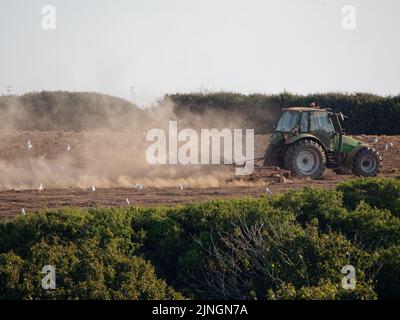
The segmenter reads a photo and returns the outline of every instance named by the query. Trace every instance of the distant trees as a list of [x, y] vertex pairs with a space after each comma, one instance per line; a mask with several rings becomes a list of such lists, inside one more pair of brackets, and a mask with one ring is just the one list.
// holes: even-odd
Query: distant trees
[[4, 96], [0, 97], [0, 111], [1, 119], [0, 121], [2, 128], [8, 128], [20, 130], [59, 131], [94, 131], [100, 129], [124, 130], [128, 127], [133, 128], [132, 122], [141, 123], [148, 117], [147, 113], [133, 104], [123, 99], [97, 93], [83, 92], [66, 92], [62, 91], [50, 92], [43, 91], [38, 93], [29, 93], [22, 96]]
[[345, 130], [351, 134], [386, 134], [391, 135], [400, 134], [400, 96], [385, 97], [364, 93], [345, 94], [339, 93], [332, 93], [301, 95], [297, 95], [286, 92], [279, 94], [268, 95], [256, 94], [246, 95], [235, 93], [227, 93], [222, 92], [205, 94], [196, 93], [192, 94], [175, 94], [167, 96], [176, 104], [175, 111], [178, 115], [183, 115], [188, 111], [200, 114], [210, 110], [225, 111], [227, 119], [235, 114], [239, 114], [248, 128], [255, 128], [257, 133], [268, 133], [272, 131], [281, 113], [281, 108], [293, 106], [308, 106], [313, 102], [322, 107], [328, 107], [338, 112], [342, 112], [349, 117], [344, 124]]
[[[256, 133], [263, 134], [272, 132], [273, 128], [280, 116], [282, 108], [293, 106], [309, 106], [312, 101], [323, 107], [329, 107], [350, 117], [344, 123], [345, 130], [351, 134], [386, 134], [391, 135], [400, 134], [400, 96], [386, 97], [362, 93], [349, 94], [333, 93], [302, 95], [295, 95], [287, 92], [271, 95], [254, 94], [246, 95], [235, 93], [220, 92], [204, 94], [200, 93], [165, 95], [164, 100], [158, 101], [153, 110], [166, 107], [166, 113], [160, 113], [161, 118], [155, 113], [156, 120], [167, 121], [171, 117], [181, 119], [196, 119], [189, 124], [195, 127], [197, 123], [206, 129], [221, 124], [226, 127], [248, 128], [255, 129]], [[122, 131], [153, 124], [150, 113], [123, 99], [97, 93], [83, 92], [48, 92], [44, 91], [26, 94], [22, 96], [0, 96], [0, 127], [5, 128], [47, 131], [57, 130], [66, 131], [95, 131], [101, 129], [106, 129]], [[169, 113], [166, 101], [172, 101], [174, 106], [173, 114]]]

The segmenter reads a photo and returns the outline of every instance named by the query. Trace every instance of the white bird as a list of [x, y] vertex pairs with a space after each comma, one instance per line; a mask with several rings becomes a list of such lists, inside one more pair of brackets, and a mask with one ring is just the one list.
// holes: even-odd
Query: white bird
[[126, 202], [129, 206], [130, 204], [130, 202], [128, 198], [126, 198]]
[[66, 149], [67, 151], [71, 151], [71, 146], [69, 145], [67, 145]]
[[25, 209], [23, 207], [21, 210], [21, 215], [24, 216], [26, 215]]
[[367, 141], [370, 143], [376, 143], [380, 140], [377, 138], [372, 138]]
[[180, 185], [178, 186], [180, 190], [183, 190], [184, 188], [182, 184], [178, 184]]
[[27, 146], [30, 151], [33, 147], [33, 146], [30, 140], [28, 140]]
[[143, 189], [144, 187], [141, 185], [137, 183], [132, 187], [138, 191]]
[[42, 184], [41, 183], [38, 189], [39, 192], [43, 191], [43, 189], [44, 189]]
[[393, 147], [394, 145], [391, 141], [389, 144], [390, 147]]
[[266, 193], [270, 195], [272, 195], [273, 194], [271, 190], [267, 187], [266, 189]]
[[94, 185], [91, 186], [91, 191], [94, 192], [96, 191], [96, 189]]

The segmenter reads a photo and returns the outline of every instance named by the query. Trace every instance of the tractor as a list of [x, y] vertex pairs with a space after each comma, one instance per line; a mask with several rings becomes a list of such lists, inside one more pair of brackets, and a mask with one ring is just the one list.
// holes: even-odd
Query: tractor
[[382, 160], [380, 154], [372, 147], [346, 135], [341, 125], [346, 117], [341, 113], [337, 113], [328, 108], [323, 109], [313, 104], [309, 107], [294, 107], [283, 109], [283, 113], [276, 127], [263, 158], [263, 167], [265, 168], [273, 166], [289, 170], [292, 175], [317, 179], [321, 176], [326, 168], [332, 169], [336, 174], [353, 174], [368, 177], [376, 176], [382, 166]]

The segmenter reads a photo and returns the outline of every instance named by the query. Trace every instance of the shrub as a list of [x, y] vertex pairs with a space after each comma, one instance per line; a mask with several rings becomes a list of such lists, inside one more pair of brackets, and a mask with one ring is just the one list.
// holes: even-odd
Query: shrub
[[[396, 213], [396, 181], [389, 180], [362, 179], [339, 186], [337, 190], [304, 189], [274, 196], [236, 200], [218, 200], [176, 207], [100, 209], [82, 210], [66, 209], [0, 221], [0, 299], [179, 299], [185, 297], [193, 298], [290, 299], [362, 299], [393, 298], [399, 295], [400, 219]], [[43, 265], [55, 265], [57, 273], [57, 289], [45, 291], [41, 287]], [[350, 264], [356, 268], [357, 284], [356, 290], [341, 289], [342, 267]], [[370, 186], [376, 183], [382, 188], [377, 197]], [[393, 202], [384, 204], [379, 198], [385, 196]]]
[[380, 251], [380, 257], [379, 264], [380, 268], [379, 273], [377, 276], [377, 283], [376, 290], [380, 298], [385, 299], [398, 299], [400, 295], [400, 246], [398, 245]]
[[211, 201], [206, 203], [188, 205], [183, 207], [150, 209], [138, 210], [132, 221], [134, 233], [141, 238], [142, 246], [138, 252], [155, 264], [161, 275], [180, 290], [188, 294], [187, 290], [193, 292], [193, 287], [198, 285], [198, 280], [202, 275], [202, 268], [206, 261], [207, 255], [203, 247], [210, 247], [215, 241], [219, 242], [220, 234], [224, 232], [232, 232], [241, 218], [245, 217], [248, 224], [251, 225], [260, 220], [268, 220], [272, 223], [282, 223], [289, 220], [294, 220], [294, 216], [285, 211], [273, 208], [264, 200], [252, 200]]
[[392, 215], [389, 210], [372, 208], [368, 204], [361, 202], [356, 209], [336, 218], [331, 220], [330, 227], [343, 233], [350, 239], [362, 244], [365, 249], [375, 249], [395, 245], [400, 243], [400, 219]]
[[[372, 267], [373, 260], [370, 255], [355, 246], [343, 236], [334, 233], [324, 234], [319, 234], [316, 226], [309, 225], [304, 231], [300, 226], [283, 224], [270, 224], [258, 223], [250, 227], [243, 221], [234, 234], [227, 234], [223, 236], [223, 246], [215, 246], [209, 250], [209, 262], [206, 268], [206, 282], [208, 286], [207, 297], [213, 297], [219, 299], [261, 299], [287, 296], [284, 298], [333, 298], [337, 296], [346, 297], [347, 293], [340, 287], [343, 276], [340, 272], [343, 266], [350, 264], [357, 266], [357, 275], [359, 287], [359, 298], [368, 299], [376, 297], [365, 271]], [[326, 283], [335, 283], [332, 288], [326, 287]], [[297, 232], [293, 232], [293, 227], [297, 228]]]
[[0, 252], [5, 252], [12, 250], [17, 254], [23, 257], [29, 253], [30, 249], [35, 243], [55, 237], [58, 237], [61, 243], [68, 243], [71, 241], [77, 244], [88, 239], [97, 239], [101, 248], [111, 243], [122, 250], [128, 252], [136, 248], [138, 244], [131, 241], [132, 230], [130, 226], [131, 216], [125, 212], [119, 209], [102, 209], [85, 211], [70, 209], [65, 209], [60, 211], [50, 212], [45, 212], [39, 215], [30, 215], [26, 217], [16, 219], [10, 222], [5, 221], [0, 224]]
[[11, 251], [12, 252], [0, 254], [0, 299], [13, 299], [22, 298], [19, 290], [20, 282], [22, 281], [21, 274], [22, 269], [23, 265], [23, 260], [19, 256], [15, 254]]
[[277, 288], [275, 291], [271, 290], [268, 291], [268, 299], [273, 300], [346, 300], [355, 300], [353, 299], [362, 300], [373, 300], [377, 299], [377, 296], [372, 285], [369, 283], [357, 283], [355, 290], [344, 290], [341, 286], [336, 283], [332, 283], [330, 279], [322, 279], [318, 285], [309, 287], [305, 286], [297, 289], [291, 284], [284, 283]]
[[281, 208], [294, 213], [298, 222], [305, 224], [310, 223], [313, 219], [317, 218], [321, 228], [327, 228], [331, 221], [336, 218], [345, 215], [347, 211], [343, 206], [343, 195], [335, 190], [325, 190], [307, 187], [298, 191], [290, 191], [284, 194], [277, 195], [272, 201], [272, 205], [276, 208]]
[[[2, 232], [0, 258], [0, 297], [14, 299], [154, 299], [172, 299], [183, 298], [180, 294], [176, 292], [163, 281], [158, 278], [151, 263], [135, 255], [138, 245], [132, 242], [131, 216], [126, 212], [115, 210], [71, 211], [53, 213], [49, 212], [17, 219], [0, 224]], [[44, 276], [41, 272], [44, 265], [53, 265], [56, 269], [57, 290], [43, 290], [41, 284]], [[13, 245], [19, 253], [19, 255], [9, 250]]]
[[361, 178], [350, 181], [341, 183], [337, 188], [337, 190], [343, 193], [343, 198], [345, 207], [354, 210], [362, 200], [370, 205], [378, 208], [387, 209], [394, 215], [400, 217], [400, 179], [391, 179], [377, 178], [371, 179]]

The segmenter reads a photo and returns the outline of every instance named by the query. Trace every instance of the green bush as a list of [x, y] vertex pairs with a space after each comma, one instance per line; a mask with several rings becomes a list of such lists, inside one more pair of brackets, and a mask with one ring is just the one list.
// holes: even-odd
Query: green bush
[[98, 239], [100, 247], [113, 243], [122, 250], [127, 251], [133, 250], [139, 244], [132, 243], [130, 237], [132, 231], [130, 226], [131, 216], [124, 211], [117, 209], [113, 209], [107, 210], [103, 209], [84, 211], [68, 209], [52, 212], [45, 212], [39, 215], [30, 215], [22, 219], [18, 219], [8, 222], [0, 223], [0, 252], [4, 252], [12, 250], [19, 255], [24, 256], [28, 253], [33, 245], [43, 239], [46, 240], [55, 237], [59, 237], [60, 241], [66, 243], [72, 241], [78, 244], [88, 239]]
[[[179, 299], [183, 298], [298, 299], [362, 299], [391, 298], [398, 296], [400, 285], [400, 220], [397, 209], [398, 181], [393, 179], [359, 179], [352, 182], [342, 184], [335, 190], [305, 189], [267, 197], [205, 202], [174, 207], [98, 209], [82, 210], [66, 209], [0, 221], [0, 299]], [[40, 287], [43, 276], [41, 272], [44, 265], [55, 265], [57, 273], [57, 290], [44, 290]], [[357, 285], [356, 290], [344, 290], [341, 286], [341, 267], [352, 264], [356, 269]]]
[[[117, 210], [100, 210], [80, 211], [68, 210], [55, 213], [49, 212], [37, 215], [32, 215], [1, 223], [0, 252], [0, 297], [11, 299], [149, 299], [177, 299], [183, 297], [157, 277], [153, 265], [134, 253], [140, 245], [132, 241], [131, 215], [127, 211]], [[43, 290], [41, 283], [44, 276], [41, 272], [44, 265], [52, 265], [56, 267], [57, 282], [57, 290]]]
[[397, 300], [400, 296], [400, 246], [398, 245], [380, 251], [379, 269], [379, 273], [377, 276], [377, 286], [376, 291], [381, 299], [395, 299]]
[[0, 299], [19, 299], [23, 297], [19, 289], [21, 280], [21, 273], [23, 266], [23, 260], [17, 255], [11, 251], [9, 252], [0, 254]]
[[241, 218], [245, 217], [248, 224], [253, 225], [256, 221], [268, 219], [272, 223], [281, 223], [287, 220], [294, 220], [294, 217], [287, 212], [273, 208], [265, 200], [258, 201], [248, 200], [214, 201], [197, 204], [192, 204], [182, 207], [149, 209], [137, 210], [136, 215], [132, 218], [134, 234], [139, 236], [142, 246], [138, 251], [155, 264], [160, 274], [181, 291], [188, 295], [187, 289], [200, 285], [196, 282], [203, 274], [203, 269], [208, 253], [203, 249], [210, 246], [215, 242], [219, 242], [220, 234], [224, 232], [232, 232]]
[[375, 249], [400, 244], [400, 219], [392, 215], [389, 210], [372, 208], [370, 205], [361, 202], [355, 210], [349, 212], [345, 215], [337, 217], [331, 221], [331, 227], [345, 234], [348, 238], [363, 244], [364, 248], [369, 249]]
[[272, 205], [276, 208], [281, 208], [294, 213], [298, 222], [305, 224], [311, 222], [314, 218], [318, 219], [320, 227], [324, 229], [328, 228], [332, 220], [344, 215], [348, 212], [343, 206], [343, 195], [339, 192], [335, 190], [325, 190], [307, 187], [299, 191], [290, 191], [283, 194], [279, 194], [274, 198], [272, 200]]
[[342, 183], [336, 188], [343, 193], [344, 206], [350, 209], [354, 209], [362, 200], [370, 205], [378, 208], [387, 209], [394, 215], [400, 217], [400, 179], [395, 179], [375, 178], [373, 179], [362, 178]]
[[[316, 225], [309, 225], [304, 231], [298, 224], [291, 222], [292, 226], [285, 224], [268, 224], [260, 223], [250, 227], [243, 223], [238, 231], [233, 235], [228, 234], [224, 236], [223, 247], [211, 249], [209, 263], [206, 270], [206, 282], [210, 286], [205, 296], [220, 299], [258, 299], [273, 298], [275, 294], [282, 297], [282, 284], [289, 284], [297, 292], [293, 298], [299, 298], [308, 293], [309, 298], [323, 298], [321, 292], [328, 294], [325, 287], [325, 283], [335, 283], [335, 289], [332, 293], [332, 297], [339, 296], [344, 297], [349, 295], [348, 291], [341, 288], [341, 280], [343, 276], [340, 272], [343, 266], [351, 264], [357, 266], [358, 295], [351, 293], [355, 297], [366, 299], [373, 299], [376, 295], [366, 274], [373, 267], [374, 259], [371, 259], [371, 255], [354, 246], [351, 242], [341, 235], [333, 233], [325, 234], [319, 234]], [[292, 293], [287, 290], [288, 298]], [[297, 228], [297, 232], [293, 232], [293, 228]]]
[[352, 290], [343, 290], [341, 286], [336, 283], [338, 282], [332, 283], [330, 279], [322, 279], [317, 286], [303, 287], [297, 289], [290, 283], [284, 283], [275, 291], [269, 289], [268, 295], [268, 299], [273, 300], [355, 300], [353, 299], [362, 300], [373, 300], [377, 299], [377, 296], [372, 285], [367, 283], [357, 283], [356, 289]]

